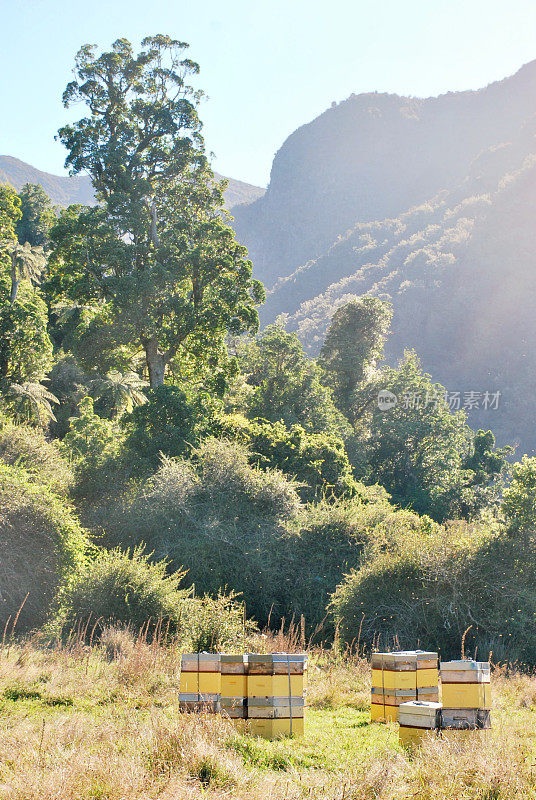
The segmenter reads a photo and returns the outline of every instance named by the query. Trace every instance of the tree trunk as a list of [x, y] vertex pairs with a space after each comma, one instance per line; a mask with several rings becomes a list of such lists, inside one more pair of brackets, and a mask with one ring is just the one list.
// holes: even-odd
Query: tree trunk
[[18, 275], [17, 270], [17, 262], [16, 251], [14, 250], [11, 255], [11, 280], [10, 303], [12, 305], [15, 303], [21, 279]]
[[167, 363], [165, 356], [159, 352], [157, 339], [154, 337], [144, 343], [147, 367], [148, 367], [150, 388], [155, 389], [164, 384], [165, 371]]

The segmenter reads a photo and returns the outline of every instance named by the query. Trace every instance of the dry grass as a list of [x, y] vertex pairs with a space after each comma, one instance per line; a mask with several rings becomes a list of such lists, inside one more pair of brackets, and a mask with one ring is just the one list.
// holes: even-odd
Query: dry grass
[[[0, 798], [19, 800], [75, 800], [88, 798], [114, 800], [213, 798], [280, 800], [319, 798], [326, 800], [396, 800], [407, 797], [416, 800], [533, 800], [536, 795], [536, 677], [496, 671], [492, 736], [486, 739], [476, 737], [463, 744], [430, 737], [417, 753], [407, 753], [398, 746], [396, 726], [370, 725], [368, 711], [369, 670], [366, 662], [319, 651], [311, 656], [309, 729], [303, 739], [268, 742], [236, 734], [228, 721], [212, 716], [181, 715], [178, 711], [178, 652], [109, 631], [101, 648], [41, 649], [32, 644], [9, 646], [0, 651]], [[275, 643], [267, 636], [266, 647]]]

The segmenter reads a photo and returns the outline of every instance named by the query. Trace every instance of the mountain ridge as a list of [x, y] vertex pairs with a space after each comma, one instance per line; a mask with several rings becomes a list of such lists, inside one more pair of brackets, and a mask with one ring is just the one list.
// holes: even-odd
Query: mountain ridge
[[[94, 194], [90, 179], [86, 176], [61, 176], [43, 171], [15, 157], [6, 155], [0, 155], [0, 183], [7, 183], [18, 191], [25, 183], [40, 184], [54, 203], [64, 207], [71, 204], [78, 203], [85, 205], [91, 205], [94, 201]], [[235, 179], [225, 178], [229, 182], [224, 194], [228, 211], [241, 203], [252, 202], [264, 193], [264, 189]], [[225, 176], [215, 173], [218, 180]]]

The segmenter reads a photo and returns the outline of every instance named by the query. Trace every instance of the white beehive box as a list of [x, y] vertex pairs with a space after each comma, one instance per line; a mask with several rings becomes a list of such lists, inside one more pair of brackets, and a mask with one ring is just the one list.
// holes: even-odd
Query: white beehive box
[[433, 730], [440, 727], [441, 723], [441, 714], [442, 704], [437, 702], [423, 701], [411, 701], [399, 705], [399, 722], [401, 726]]

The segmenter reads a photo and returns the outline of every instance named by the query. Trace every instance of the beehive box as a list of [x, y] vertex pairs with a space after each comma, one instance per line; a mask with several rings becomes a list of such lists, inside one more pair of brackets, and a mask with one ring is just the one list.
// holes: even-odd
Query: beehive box
[[181, 668], [179, 692], [179, 703], [182, 710], [192, 711], [196, 710], [203, 711], [218, 711], [221, 691], [220, 655], [212, 653], [183, 653], [181, 657]]
[[220, 699], [220, 695], [207, 693], [206, 694], [181, 692], [179, 696], [179, 707], [181, 711], [186, 712], [215, 713], [219, 713], [221, 708]]
[[241, 655], [227, 654], [221, 654], [221, 692], [222, 698], [227, 697], [247, 697], [247, 664], [245, 656]]
[[422, 741], [423, 737], [434, 731], [439, 731], [441, 724], [441, 704], [437, 702], [417, 701], [410, 701], [399, 706], [399, 737], [400, 741], [404, 746], [413, 745], [417, 745]]
[[303, 697], [274, 697], [260, 698], [250, 697], [248, 700], [248, 719], [279, 719], [304, 718], [305, 702]]
[[273, 739], [285, 736], [304, 736], [304, 717], [300, 718], [285, 719], [283, 718], [276, 719], [258, 718], [249, 718], [247, 724], [247, 730], [253, 735], [269, 739]]
[[304, 696], [306, 692], [307, 668], [307, 656], [303, 654], [248, 654], [247, 661], [247, 698], [278, 697], [289, 696], [293, 697]]
[[479, 708], [443, 708], [442, 713], [442, 727], [460, 730], [486, 730], [491, 728], [491, 717], [489, 709]]
[[440, 671], [443, 705], [445, 709], [482, 709], [489, 710], [491, 705], [490, 668], [489, 662], [479, 662], [472, 660], [455, 660], [457, 661], [441, 662]]

